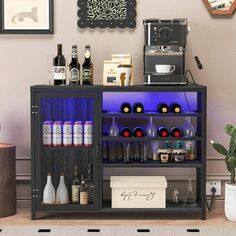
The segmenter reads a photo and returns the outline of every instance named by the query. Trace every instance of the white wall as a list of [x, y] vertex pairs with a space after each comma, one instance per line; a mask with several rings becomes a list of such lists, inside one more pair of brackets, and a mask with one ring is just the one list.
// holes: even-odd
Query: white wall
[[[191, 32], [188, 39], [188, 47], [193, 48], [205, 67], [203, 71], [198, 71], [190, 51], [188, 57], [188, 64], [195, 76], [197, 82], [208, 86], [208, 138], [228, 141], [222, 131], [225, 123], [236, 123], [236, 83], [235, 79], [236, 63], [236, 16], [229, 18], [212, 18], [201, 0], [137, 0], [137, 27], [133, 30], [88, 29], [82, 30], [77, 28], [77, 0], [55, 0], [55, 32], [54, 36], [36, 35], [0, 35], [0, 69], [1, 73], [0, 96], [0, 121], [2, 125], [2, 130], [0, 134], [0, 142], [9, 142], [17, 145], [17, 156], [24, 157], [30, 157], [30, 85], [48, 83], [48, 57], [56, 53], [56, 43], [62, 43], [65, 56], [70, 60], [71, 45], [75, 43], [79, 45], [81, 63], [83, 59], [84, 44], [92, 44], [92, 59], [95, 66], [95, 84], [102, 84], [102, 74], [103, 60], [110, 58], [112, 53], [132, 53], [135, 67], [135, 84], [142, 84], [143, 38], [143, 30], [142, 19], [151, 17], [164, 18], [188, 17]], [[208, 146], [208, 156], [213, 157], [218, 155]]]

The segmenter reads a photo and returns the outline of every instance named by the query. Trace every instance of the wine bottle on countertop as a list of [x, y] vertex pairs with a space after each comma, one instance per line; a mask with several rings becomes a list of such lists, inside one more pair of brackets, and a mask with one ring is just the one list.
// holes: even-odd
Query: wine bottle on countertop
[[120, 109], [122, 113], [131, 113], [131, 107], [130, 103], [126, 102], [125, 102], [121, 104]]
[[172, 127], [170, 130], [170, 136], [173, 137], [181, 137], [182, 135], [182, 133], [180, 129], [176, 127]]
[[138, 102], [134, 104], [133, 107], [133, 112], [136, 113], [143, 113], [144, 111], [144, 105], [142, 103]]
[[126, 127], [123, 127], [120, 132], [120, 135], [123, 137], [131, 137], [132, 136], [132, 132], [130, 128]]
[[157, 112], [162, 113], [168, 113], [169, 112], [169, 108], [167, 104], [162, 102], [158, 104], [157, 107]]
[[140, 127], [136, 127], [135, 129], [134, 127], [133, 134], [136, 138], [137, 137], [144, 137], [144, 130]]
[[83, 85], [93, 85], [93, 65], [91, 61], [91, 50], [90, 45], [86, 45], [85, 48], [85, 58], [84, 62], [82, 66], [82, 79]]
[[81, 203], [80, 202], [80, 201], [79, 197], [81, 184], [79, 178], [79, 168], [77, 163], [76, 162], [74, 169], [74, 178], [71, 183], [71, 199], [72, 203], [77, 204]]
[[62, 44], [58, 44], [57, 47], [57, 55], [53, 60], [53, 77], [54, 85], [65, 85], [66, 83], [66, 60], [63, 54], [62, 53]]
[[179, 104], [175, 102], [174, 102], [170, 104], [170, 112], [175, 113], [181, 113], [182, 111], [180, 104]]
[[161, 137], [168, 137], [169, 136], [169, 132], [167, 128], [165, 127], [159, 127], [158, 130], [158, 135]]
[[80, 65], [78, 61], [78, 58], [77, 45], [72, 45], [72, 57], [71, 61], [69, 65], [69, 73], [70, 85], [80, 85]]

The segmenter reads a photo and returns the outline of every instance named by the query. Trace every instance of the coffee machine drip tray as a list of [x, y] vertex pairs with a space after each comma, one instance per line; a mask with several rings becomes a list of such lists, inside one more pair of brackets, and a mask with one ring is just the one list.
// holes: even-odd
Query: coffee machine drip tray
[[145, 73], [144, 76], [144, 84], [147, 85], [183, 85], [187, 84], [187, 80], [185, 75], [168, 74], [164, 74], [150, 73], [149, 74]]

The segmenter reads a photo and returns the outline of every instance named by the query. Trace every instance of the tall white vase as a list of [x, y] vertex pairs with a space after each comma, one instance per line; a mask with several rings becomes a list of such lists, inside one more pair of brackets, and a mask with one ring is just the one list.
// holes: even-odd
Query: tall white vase
[[54, 204], [55, 202], [55, 189], [52, 183], [52, 174], [50, 173], [48, 173], [47, 180], [47, 182], [43, 191], [43, 203], [48, 204]]
[[225, 183], [225, 213], [226, 217], [229, 221], [236, 222], [236, 186], [234, 185], [228, 184], [230, 183]]
[[66, 186], [64, 177], [64, 173], [61, 173], [60, 176], [60, 182], [57, 189], [56, 194], [56, 202], [59, 204], [65, 204], [69, 203], [68, 191]]

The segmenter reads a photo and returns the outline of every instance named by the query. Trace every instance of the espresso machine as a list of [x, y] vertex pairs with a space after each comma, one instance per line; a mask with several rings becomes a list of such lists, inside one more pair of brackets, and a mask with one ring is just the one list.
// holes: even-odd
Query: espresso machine
[[144, 47], [144, 84], [149, 85], [182, 85], [187, 84], [187, 80], [185, 74], [185, 50], [187, 42], [188, 28], [188, 24], [187, 19], [159, 20], [160, 19], [145, 19], [144, 22], [145, 46]]

